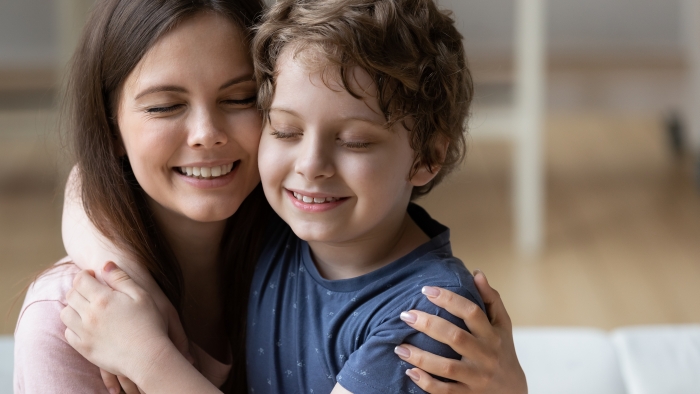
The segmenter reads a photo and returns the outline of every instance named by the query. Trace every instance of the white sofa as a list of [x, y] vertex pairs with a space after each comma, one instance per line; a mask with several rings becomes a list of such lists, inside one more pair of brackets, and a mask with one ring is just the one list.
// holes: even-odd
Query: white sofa
[[[700, 324], [694, 325], [646, 326], [620, 328], [611, 332], [587, 328], [516, 328], [514, 335], [519, 358], [527, 376], [530, 394], [700, 394]], [[12, 371], [13, 349], [12, 336], [0, 337], [0, 394], [12, 393]]]

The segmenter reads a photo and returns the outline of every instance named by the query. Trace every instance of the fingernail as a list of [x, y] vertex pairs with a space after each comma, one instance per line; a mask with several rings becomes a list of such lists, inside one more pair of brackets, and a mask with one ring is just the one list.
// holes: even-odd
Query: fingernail
[[427, 296], [430, 297], [438, 297], [440, 294], [440, 290], [437, 288], [430, 286], [424, 286], [422, 289], [422, 293]]
[[412, 369], [407, 369], [406, 372], [405, 372], [408, 377], [415, 382], [417, 382], [420, 380], [420, 376], [417, 372]]
[[412, 324], [416, 322], [417, 320], [417, 316], [415, 313], [409, 312], [402, 312], [400, 315], [400, 319], [407, 323]]
[[477, 276], [477, 274], [480, 274], [486, 278], [485, 274], [479, 269], [475, 269], [473, 273], [473, 276]]
[[120, 389], [112, 387], [112, 388], [109, 389], [110, 393], [111, 394], [118, 394], [122, 391]]
[[116, 264], [114, 262], [108, 261], [103, 268], [104, 271], [106, 272], [110, 272], [116, 268], [117, 268]]
[[410, 350], [405, 347], [401, 346], [396, 346], [394, 350], [395, 354], [402, 358], [409, 358], [411, 353], [410, 354]]

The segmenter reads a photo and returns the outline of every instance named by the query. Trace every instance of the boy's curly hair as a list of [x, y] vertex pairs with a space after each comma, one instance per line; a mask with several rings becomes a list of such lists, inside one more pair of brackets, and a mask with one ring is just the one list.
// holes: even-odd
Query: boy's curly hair
[[[259, 84], [258, 101], [266, 122], [275, 89], [276, 65], [284, 48], [293, 44], [295, 55], [308, 48], [313, 48], [315, 61], [320, 60], [337, 71], [343, 87], [357, 99], [362, 97], [350, 88], [353, 67], [360, 67], [370, 75], [377, 88], [379, 105], [387, 121], [387, 128], [400, 121], [408, 131], [411, 148], [416, 152], [414, 171], [421, 165], [440, 170], [433, 180], [424, 186], [413, 188], [412, 199], [426, 194], [462, 162], [466, 151], [465, 128], [473, 93], [473, 81], [467, 65], [461, 34], [457, 31], [451, 13], [439, 10], [433, 0], [280, 0], [269, 9], [258, 28], [252, 44], [256, 79]], [[446, 154], [441, 154], [446, 143]]]

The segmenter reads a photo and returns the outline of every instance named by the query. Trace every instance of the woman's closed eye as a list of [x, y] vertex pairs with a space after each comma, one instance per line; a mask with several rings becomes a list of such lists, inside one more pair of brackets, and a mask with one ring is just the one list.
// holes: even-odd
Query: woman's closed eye
[[164, 106], [160, 106], [150, 107], [146, 109], [146, 113], [153, 114], [164, 114], [173, 112], [183, 107], [185, 105], [181, 104], [174, 104], [176, 105]]
[[241, 99], [231, 99], [223, 100], [222, 103], [229, 106], [239, 108], [247, 108], [251, 107], [256, 103], [257, 97], [255, 96], [245, 98]]

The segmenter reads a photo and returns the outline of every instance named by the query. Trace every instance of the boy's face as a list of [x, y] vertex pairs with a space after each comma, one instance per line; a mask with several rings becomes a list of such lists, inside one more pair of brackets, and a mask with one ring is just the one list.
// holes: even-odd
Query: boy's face
[[341, 243], [358, 241], [393, 230], [392, 225], [403, 220], [413, 186], [427, 183], [434, 176], [426, 170], [409, 179], [415, 153], [409, 145], [407, 130], [398, 124], [391, 130], [384, 128], [385, 119], [378, 107], [375, 86], [367, 73], [357, 67], [349, 81], [354, 92], [363, 92], [363, 100], [355, 99], [338, 83], [336, 75], [327, 73], [325, 83], [320, 72], [314, 72], [290, 55], [290, 51], [286, 51], [279, 60], [275, 92], [268, 121], [264, 128], [259, 150], [259, 167], [265, 194], [272, 207], [300, 238], [308, 241]]

